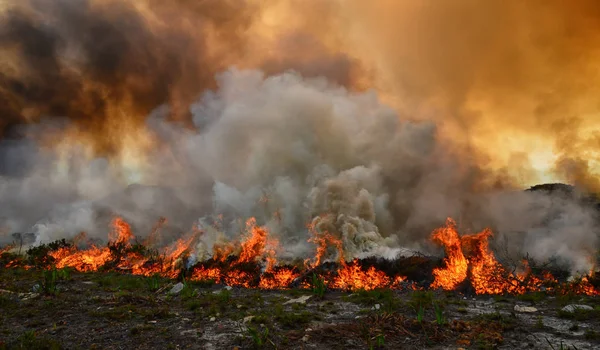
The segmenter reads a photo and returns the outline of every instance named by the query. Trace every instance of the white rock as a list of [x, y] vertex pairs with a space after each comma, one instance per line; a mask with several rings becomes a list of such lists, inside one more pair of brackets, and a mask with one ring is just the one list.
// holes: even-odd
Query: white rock
[[254, 319], [255, 316], [246, 316], [245, 318], [244, 316], [243, 322], [244, 324], [249, 322], [253, 319]]
[[305, 304], [307, 300], [308, 300], [313, 296], [309, 295], [305, 295], [295, 299], [291, 299], [282, 304], [285, 305], [294, 303]]
[[212, 322], [216, 321], [216, 317], [211, 317], [210, 320], [210, 322]]
[[185, 330], [180, 332], [180, 334], [181, 336], [190, 335], [196, 336], [198, 332], [196, 331], [198, 330], [193, 329], [191, 330]]
[[374, 306], [375, 310], [379, 310], [381, 306], [380, 304], [375, 304]]
[[533, 307], [517, 305], [516, 306], [515, 304], [514, 311], [518, 312], [527, 313], [533, 313], [538, 311], [537, 308]]
[[40, 294], [38, 293], [20, 293], [19, 295], [22, 301], [26, 301], [29, 300], [34, 299], [40, 296]]
[[222, 289], [213, 291], [213, 294], [219, 294], [223, 292], [224, 290], [231, 291], [232, 289], [232, 287], [228, 286], [226, 286]]
[[172, 288], [169, 292], [169, 294], [179, 294], [184, 288], [185, 287], [183, 283], [180, 282], [178, 283], [172, 287]]
[[307, 342], [309, 339], [310, 338], [308, 334], [307, 334], [303, 336], [301, 340], [304, 342]]
[[570, 304], [572, 305], [568, 305], [563, 308], [562, 307], [562, 311], [573, 313], [578, 309], [583, 310], [593, 310], [593, 308], [591, 306], [578, 304]]

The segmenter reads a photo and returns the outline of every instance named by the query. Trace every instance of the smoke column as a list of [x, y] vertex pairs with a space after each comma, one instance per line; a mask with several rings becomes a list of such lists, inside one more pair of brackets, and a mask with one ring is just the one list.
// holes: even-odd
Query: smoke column
[[429, 1], [380, 1], [372, 5], [359, 1], [172, 1], [28, 1], [2, 5], [0, 32], [0, 106], [2, 138], [0, 153], [2, 228], [6, 241], [12, 232], [34, 231], [37, 244], [86, 232], [94, 237], [105, 237], [111, 215], [123, 215], [143, 237], [161, 216], [169, 218], [166, 237], [175, 238], [198, 224], [206, 231], [200, 246], [208, 257], [215, 241], [234, 238], [246, 217], [255, 216], [282, 241], [283, 256], [297, 257], [309, 255], [307, 223], [342, 237], [349, 258], [371, 254], [393, 256], [401, 247], [435, 252], [426, 237], [450, 215], [469, 231], [491, 226], [515, 256], [529, 252], [542, 260], [557, 255], [579, 271], [590, 267], [584, 257], [598, 244], [595, 213], [577, 202], [518, 190], [539, 180], [564, 180], [591, 190], [598, 189], [597, 90], [597, 52], [591, 44], [597, 40], [600, 10], [594, 1], [537, 3], [457, 1], [445, 4]]

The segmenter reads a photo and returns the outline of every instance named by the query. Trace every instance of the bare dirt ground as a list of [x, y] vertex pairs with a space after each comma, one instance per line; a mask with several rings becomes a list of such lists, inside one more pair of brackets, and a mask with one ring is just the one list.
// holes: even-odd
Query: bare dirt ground
[[[0, 349], [347, 349], [522, 349], [600, 349], [600, 299], [580, 296], [551, 296], [540, 292], [521, 296], [465, 296], [457, 293], [391, 290], [351, 292], [308, 290], [271, 291], [233, 288], [203, 283], [184, 283], [153, 277], [144, 277], [110, 273], [79, 273], [60, 271], [50, 278], [41, 271], [2, 267], [0, 271]], [[574, 311], [562, 310], [569, 305], [585, 305], [586, 309], [572, 307]]]

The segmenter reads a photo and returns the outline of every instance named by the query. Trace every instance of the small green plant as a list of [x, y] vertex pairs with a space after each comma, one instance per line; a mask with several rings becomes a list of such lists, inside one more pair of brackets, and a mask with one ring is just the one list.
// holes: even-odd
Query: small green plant
[[150, 291], [154, 292], [160, 289], [161, 280], [160, 276], [161, 275], [155, 274], [146, 279], [147, 284]]
[[597, 307], [591, 310], [576, 308], [571, 312], [570, 311], [558, 310], [558, 317], [560, 318], [567, 319], [571, 319], [579, 321], [583, 321], [593, 319], [597, 319], [600, 315], [600, 307]]
[[424, 319], [424, 312], [425, 310], [423, 306], [421, 305], [420, 304], [417, 310], [417, 321], [421, 324]]
[[[375, 345], [376, 348], [381, 348], [385, 346], [385, 335], [380, 333], [374, 337]], [[371, 350], [373, 348], [372, 344], [371, 346]]]
[[326, 290], [326, 286], [324, 280], [320, 277], [316, 275], [318, 274], [313, 273], [312, 278], [312, 293], [316, 296], [322, 299]]
[[370, 291], [363, 290], [359, 290], [350, 296], [344, 298], [350, 301], [365, 305], [373, 306], [377, 304], [381, 305], [378, 310], [392, 312], [398, 309], [401, 304], [401, 300], [397, 298], [392, 290], [388, 289], [375, 289]]
[[219, 303], [224, 304], [226, 304], [230, 302], [231, 300], [231, 293], [229, 290], [225, 289], [222, 289], [217, 295]]
[[52, 295], [56, 295], [58, 292], [57, 286], [58, 274], [57, 270], [54, 268], [50, 270], [45, 270], [43, 273], [43, 277], [44, 279], [42, 283], [42, 289], [45, 294]]
[[543, 318], [542, 316], [538, 316], [537, 318], [535, 327], [538, 329], [543, 329], [544, 327]]
[[248, 334], [252, 342], [254, 348], [257, 349], [264, 347], [268, 340], [269, 329], [266, 326], [263, 331], [261, 331], [256, 328], [252, 327], [248, 327]]
[[197, 290], [184, 278], [183, 278], [182, 282], [184, 286], [184, 287], [181, 292], [181, 296], [183, 299], [187, 299], [192, 298], [197, 296], [198, 294]]
[[69, 280], [70, 278], [70, 269], [68, 268], [57, 269], [57, 275], [58, 279], [65, 280]]
[[320, 319], [320, 317], [308, 311], [294, 312], [287, 312], [279, 305], [277, 305], [274, 310], [274, 315], [273, 319], [284, 329], [294, 329], [305, 326], [315, 319]]
[[411, 297], [409, 303], [412, 307], [416, 309], [422, 305], [431, 305], [434, 301], [434, 296], [433, 292], [429, 291], [414, 291], [411, 295]]
[[439, 325], [443, 325], [447, 322], [446, 321], [443, 314], [443, 310], [441, 306], [436, 303], [433, 303], [434, 307], [436, 319], [436, 323]]
[[516, 298], [523, 301], [527, 301], [535, 305], [544, 300], [547, 296], [548, 295], [544, 292], [533, 292], [524, 294], [520, 295], [516, 295], [518, 296]]

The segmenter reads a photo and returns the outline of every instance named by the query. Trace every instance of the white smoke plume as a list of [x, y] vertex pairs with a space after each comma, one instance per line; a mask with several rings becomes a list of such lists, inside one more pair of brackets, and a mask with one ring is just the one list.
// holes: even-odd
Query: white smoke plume
[[[431, 230], [441, 225], [448, 216], [456, 217], [463, 228], [474, 230], [489, 226], [494, 229], [500, 241], [505, 240], [511, 254], [516, 256], [528, 253], [536, 259], [560, 258], [576, 270], [589, 269], [592, 262], [585, 259], [598, 244], [596, 213], [573, 200], [557, 200], [545, 193], [493, 191], [489, 176], [477, 166], [478, 160], [438, 135], [436, 125], [431, 122], [414, 122], [380, 102], [375, 92], [356, 93], [331, 83], [324, 78], [305, 78], [293, 72], [266, 77], [261, 71], [231, 69], [217, 76], [218, 88], [207, 92], [191, 107], [195, 130], [168, 121], [169, 106], [158, 107], [148, 118], [147, 126], [158, 140], [148, 162], [131, 170], [139, 180], [135, 186], [123, 181], [122, 169], [101, 158], [88, 159], [76, 144], [59, 155], [29, 139], [22, 141], [4, 141], [0, 147], [3, 173], [0, 182], [1, 223], [6, 242], [11, 232], [35, 232], [37, 244], [73, 237], [82, 231], [95, 238], [105, 239], [111, 215], [121, 215], [134, 226], [136, 236], [146, 236], [161, 216], [169, 219], [162, 231], [164, 239], [177, 238], [197, 226], [205, 231], [198, 246], [197, 258], [208, 259], [216, 242], [238, 238], [247, 217], [256, 217], [259, 224], [266, 225], [281, 245], [280, 258], [308, 257], [314, 255], [314, 246], [306, 242], [310, 236], [307, 223], [342, 238], [347, 259], [372, 255], [391, 257], [406, 248], [438, 253], [428, 240]], [[36, 132], [46, 132], [57, 125], [36, 126]]]

